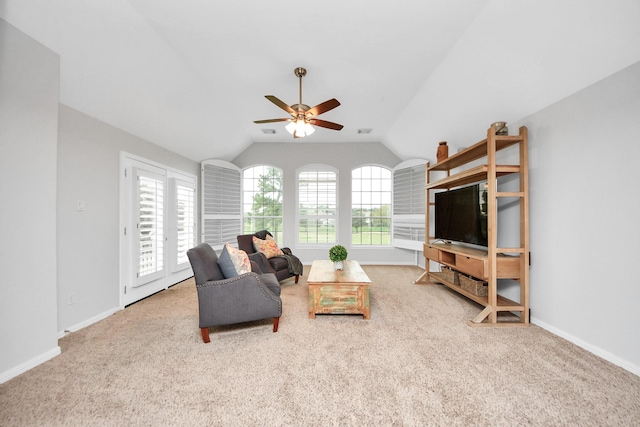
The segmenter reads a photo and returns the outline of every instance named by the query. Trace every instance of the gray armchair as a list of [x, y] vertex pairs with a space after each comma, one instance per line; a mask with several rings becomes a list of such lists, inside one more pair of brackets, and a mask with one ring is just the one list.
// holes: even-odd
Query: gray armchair
[[258, 235], [257, 234], [241, 235], [237, 236], [238, 247], [247, 253], [251, 261], [258, 264], [262, 271], [274, 273], [279, 281], [284, 280], [290, 277], [295, 277], [295, 283], [297, 284], [299, 280], [299, 275], [302, 274], [302, 264], [294, 257], [297, 262], [299, 270], [296, 274], [290, 271], [288, 256], [293, 256], [289, 248], [281, 248], [285, 255], [286, 256], [279, 256], [267, 259], [265, 255], [255, 250], [253, 243], [253, 237]]
[[210, 342], [208, 327], [254, 321], [273, 317], [273, 332], [277, 332], [279, 319], [282, 312], [282, 303], [280, 297], [280, 285], [275, 275], [268, 273], [262, 274], [258, 266], [252, 263], [252, 272], [239, 275], [232, 278], [226, 279], [217, 263], [218, 256], [208, 243], [203, 243], [188, 250], [187, 254], [193, 270], [197, 290], [199, 309], [199, 324], [204, 343]]

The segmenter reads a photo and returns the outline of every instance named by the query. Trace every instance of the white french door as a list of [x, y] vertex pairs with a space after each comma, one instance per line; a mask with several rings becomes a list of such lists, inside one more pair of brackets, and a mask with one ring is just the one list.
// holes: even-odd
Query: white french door
[[151, 172], [142, 168], [134, 167], [133, 191], [134, 195], [132, 202], [133, 208], [132, 218], [135, 223], [135, 230], [132, 223], [132, 239], [134, 243], [134, 247], [138, 249], [136, 259], [135, 271], [136, 277], [134, 287], [138, 287], [163, 277], [166, 273], [164, 259], [166, 234], [165, 229], [164, 212], [165, 184], [166, 176]]
[[176, 226], [171, 228], [170, 241], [175, 242], [176, 247], [170, 260], [170, 271], [174, 273], [190, 267], [186, 251], [195, 246], [196, 236], [196, 195], [194, 182], [176, 178], [170, 178], [170, 192], [171, 198], [174, 202], [172, 205], [172, 214], [170, 217], [170, 222]]
[[195, 215], [196, 185], [196, 177], [122, 152], [121, 159], [121, 196], [120, 295], [121, 306], [125, 306], [166, 288], [191, 276], [192, 272], [185, 252], [195, 245], [196, 221]]

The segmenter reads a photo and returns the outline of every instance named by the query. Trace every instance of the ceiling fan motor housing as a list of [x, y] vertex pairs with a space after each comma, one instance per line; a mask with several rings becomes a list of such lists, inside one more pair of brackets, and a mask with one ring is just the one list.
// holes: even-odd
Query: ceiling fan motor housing
[[294, 110], [298, 112], [305, 112], [311, 108], [308, 105], [304, 104], [294, 104], [290, 107]]

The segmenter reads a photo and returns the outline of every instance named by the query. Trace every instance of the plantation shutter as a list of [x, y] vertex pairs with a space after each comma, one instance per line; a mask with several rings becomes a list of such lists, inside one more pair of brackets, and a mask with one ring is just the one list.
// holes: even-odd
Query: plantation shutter
[[202, 194], [202, 241], [208, 243], [215, 249], [221, 249], [226, 241], [235, 246], [237, 246], [237, 235], [242, 234], [241, 174], [240, 169], [233, 164], [220, 160], [207, 160], [202, 162], [201, 172], [203, 189]]
[[403, 162], [394, 169], [393, 176], [394, 191], [393, 196], [393, 247], [422, 251], [425, 240], [425, 168], [426, 160], [415, 159]]
[[189, 266], [188, 258], [186, 254], [187, 250], [195, 246], [195, 187], [194, 183], [172, 178], [171, 180], [175, 197], [175, 255], [173, 271], [177, 271]]
[[136, 286], [139, 286], [164, 276], [164, 245], [165, 241], [164, 220], [164, 202], [165, 192], [164, 183], [165, 177], [142, 169], [135, 168], [136, 178], [135, 183], [136, 199], [137, 237], [139, 252], [137, 259]]

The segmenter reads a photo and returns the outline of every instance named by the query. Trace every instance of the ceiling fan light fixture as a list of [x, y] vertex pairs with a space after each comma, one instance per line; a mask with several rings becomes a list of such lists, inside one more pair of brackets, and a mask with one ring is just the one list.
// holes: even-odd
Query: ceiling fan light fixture
[[315, 128], [309, 124], [307, 123], [306, 122], [303, 126], [305, 131], [305, 135], [308, 136], [314, 133], [315, 132]]
[[285, 128], [289, 133], [298, 137], [302, 137], [311, 135], [315, 130], [311, 125], [303, 120], [297, 120], [289, 123]]

